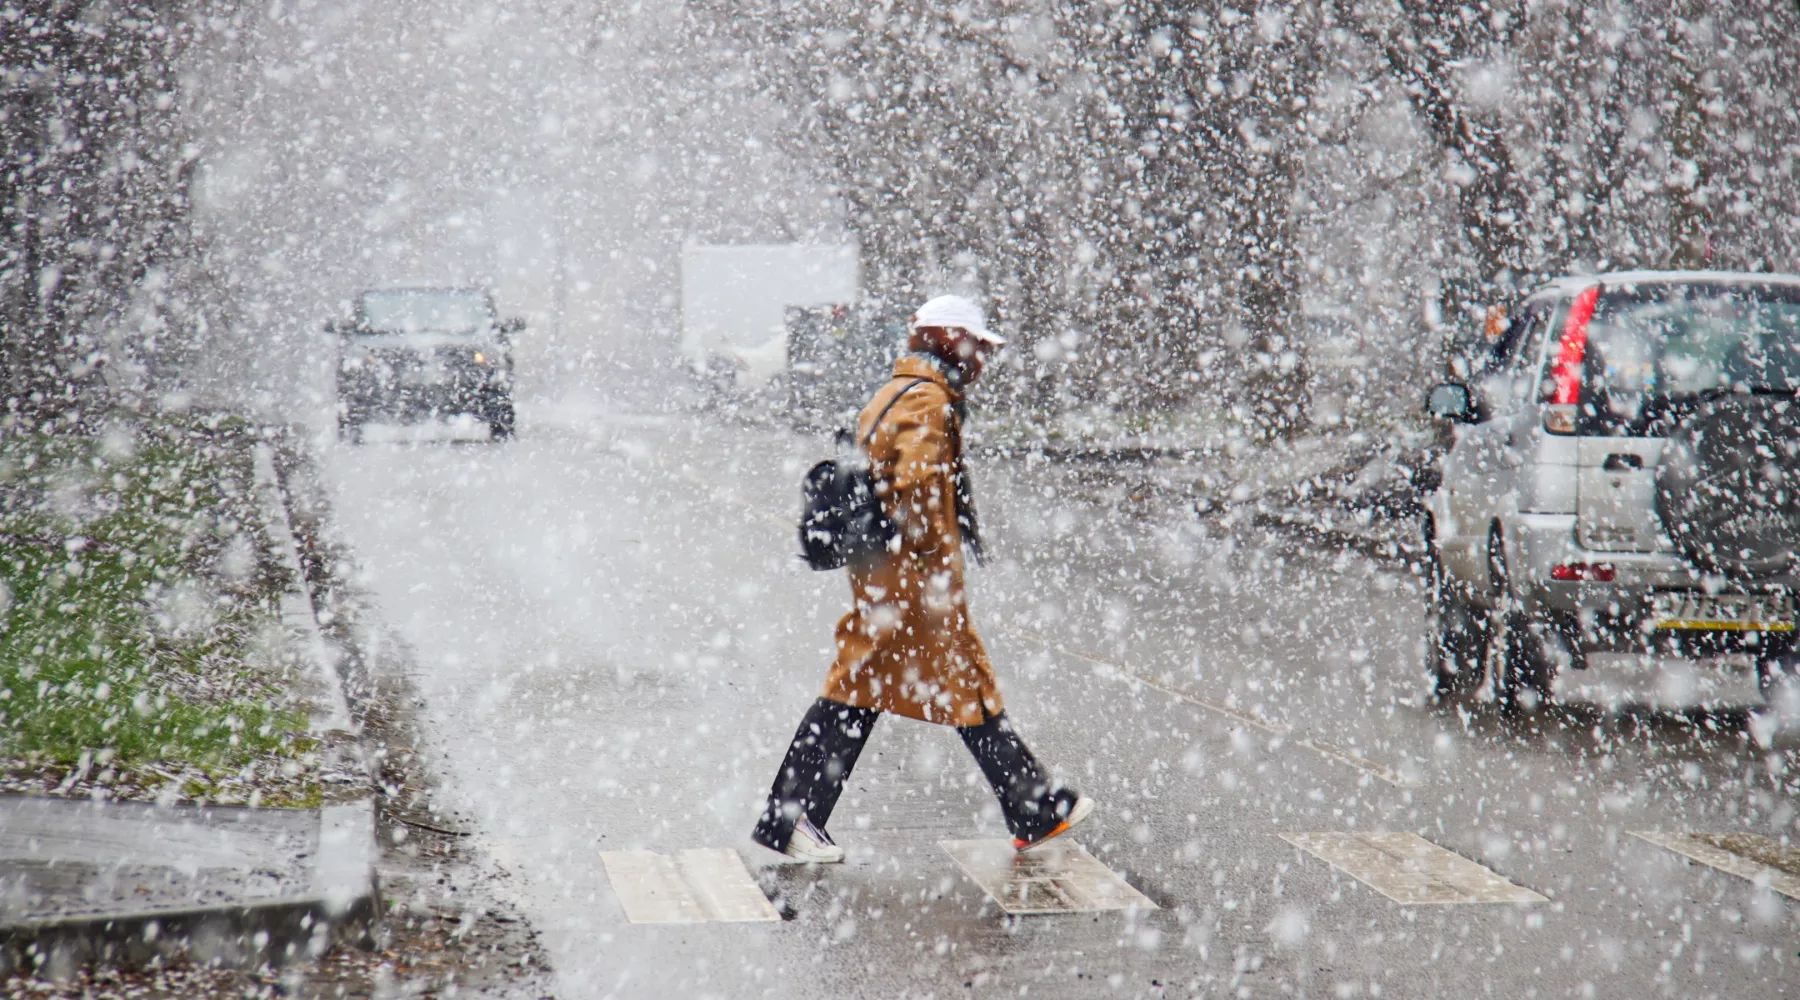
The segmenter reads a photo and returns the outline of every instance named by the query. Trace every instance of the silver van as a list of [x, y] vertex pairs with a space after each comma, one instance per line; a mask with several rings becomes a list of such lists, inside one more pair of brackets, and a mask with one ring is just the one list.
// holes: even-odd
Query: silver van
[[366, 290], [358, 296], [353, 320], [327, 323], [325, 330], [338, 338], [337, 394], [339, 436], [346, 441], [361, 442], [364, 423], [380, 420], [418, 421], [469, 413], [487, 425], [492, 440], [510, 438], [514, 428], [512, 335], [524, 329], [522, 321], [497, 317], [491, 295], [478, 288], [400, 288]]
[[1427, 497], [1426, 548], [1433, 555], [1429, 659], [1439, 695], [1466, 695], [1488, 677], [1503, 708], [1550, 700], [1561, 672], [1586, 669], [1589, 651], [1635, 651], [1702, 657], [1725, 653], [1753, 654], [1764, 699], [1783, 702], [1800, 696], [1800, 648], [1794, 644], [1795, 597], [1800, 581], [1800, 276], [1717, 272], [1626, 272], [1557, 279], [1526, 298], [1487, 357], [1465, 382], [1438, 385], [1427, 399], [1429, 414], [1458, 423], [1438, 488]]

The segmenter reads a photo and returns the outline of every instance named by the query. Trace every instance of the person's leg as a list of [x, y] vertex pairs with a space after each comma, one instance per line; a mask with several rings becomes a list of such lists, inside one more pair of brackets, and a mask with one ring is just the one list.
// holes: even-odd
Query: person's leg
[[879, 714], [877, 710], [858, 708], [819, 697], [809, 708], [797, 731], [779, 771], [752, 837], [756, 842], [777, 851], [785, 851], [799, 817], [803, 814], [818, 828], [824, 830], [846, 779], [853, 769]]
[[1002, 713], [987, 718], [980, 726], [961, 727], [957, 730], [999, 799], [1008, 828], [1015, 837], [1029, 842], [1037, 840], [1052, 830], [1068, 816], [1078, 797], [1072, 790], [1052, 787], [1042, 768]]

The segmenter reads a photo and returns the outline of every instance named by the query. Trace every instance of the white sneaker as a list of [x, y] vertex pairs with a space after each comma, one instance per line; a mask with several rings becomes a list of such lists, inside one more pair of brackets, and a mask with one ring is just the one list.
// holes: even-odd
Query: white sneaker
[[803, 862], [820, 864], [841, 863], [845, 860], [846, 852], [832, 842], [828, 834], [814, 825], [806, 816], [802, 815], [797, 822], [784, 854]]

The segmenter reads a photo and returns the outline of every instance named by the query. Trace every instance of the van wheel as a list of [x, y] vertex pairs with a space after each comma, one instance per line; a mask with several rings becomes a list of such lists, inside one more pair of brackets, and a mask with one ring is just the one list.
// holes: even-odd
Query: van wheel
[[1499, 609], [1493, 613], [1493, 637], [1489, 645], [1490, 673], [1497, 702], [1504, 713], [1548, 705], [1552, 701], [1555, 679], [1562, 671], [1580, 668], [1581, 652], [1574, 623], [1551, 618], [1533, 618], [1522, 609], [1512, 587], [1501, 534], [1497, 527], [1490, 533], [1488, 563]]
[[1440, 698], [1460, 698], [1476, 690], [1482, 681], [1484, 672], [1483, 656], [1489, 641], [1487, 624], [1480, 612], [1440, 594], [1431, 613], [1434, 619], [1429, 654], [1435, 694]]
[[498, 440], [511, 438], [515, 432], [515, 415], [513, 406], [510, 398], [504, 398], [496, 403], [488, 410], [487, 419], [491, 439]]
[[1425, 531], [1425, 555], [1429, 586], [1427, 612], [1427, 668], [1433, 680], [1435, 696], [1440, 699], [1460, 698], [1476, 690], [1484, 675], [1484, 657], [1489, 641], [1488, 624], [1484, 615], [1461, 598], [1458, 588], [1449, 579], [1437, 555], [1431, 527], [1428, 521]]
[[1501, 612], [1493, 652], [1494, 694], [1502, 710], [1507, 712], [1546, 706], [1552, 701], [1555, 678], [1564, 670], [1574, 668], [1578, 649], [1569, 631], [1555, 622], [1533, 619], [1520, 611]]
[[1780, 649], [1758, 657], [1756, 665], [1759, 691], [1766, 705], [1784, 718], [1800, 718], [1800, 656], [1790, 649]]

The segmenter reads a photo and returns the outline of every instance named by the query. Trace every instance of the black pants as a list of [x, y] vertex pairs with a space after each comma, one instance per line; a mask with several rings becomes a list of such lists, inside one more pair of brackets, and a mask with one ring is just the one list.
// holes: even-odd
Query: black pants
[[[843, 786], [853, 769], [880, 711], [856, 708], [819, 697], [804, 716], [775, 781], [753, 835], [754, 841], [778, 851], [785, 850], [799, 816], [804, 813], [818, 828], [825, 828]], [[1034, 840], [1053, 829], [1069, 813], [1077, 796], [1070, 790], [1051, 787], [1040, 766], [1003, 714], [988, 717], [980, 726], [961, 727], [957, 730], [998, 797], [1008, 829], [1016, 837]]]

